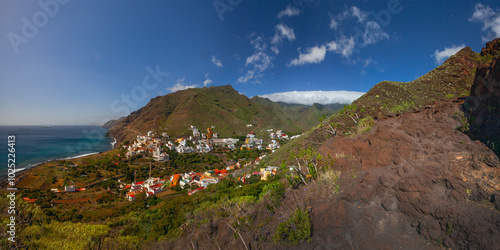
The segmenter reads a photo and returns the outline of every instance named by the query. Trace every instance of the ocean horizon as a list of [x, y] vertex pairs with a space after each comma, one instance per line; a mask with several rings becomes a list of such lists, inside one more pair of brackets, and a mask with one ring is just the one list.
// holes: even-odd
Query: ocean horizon
[[3, 138], [3, 142], [0, 141], [0, 161], [3, 162], [0, 166], [0, 178], [7, 176], [8, 163], [8, 136], [15, 135], [15, 147], [16, 171], [20, 171], [52, 160], [69, 159], [100, 153], [112, 149], [116, 142], [113, 138], [104, 136], [108, 130], [99, 126], [77, 125], [71, 125], [37, 126], [33, 125], [25, 126], [20, 125], [18, 126], [0, 126], [0, 138]]

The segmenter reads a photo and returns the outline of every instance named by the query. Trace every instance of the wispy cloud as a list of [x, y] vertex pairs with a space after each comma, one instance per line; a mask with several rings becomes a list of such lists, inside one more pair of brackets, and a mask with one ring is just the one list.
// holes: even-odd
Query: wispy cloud
[[377, 62], [374, 62], [372, 58], [370, 58], [365, 60], [364, 61], [364, 67], [367, 67], [372, 64], [374, 64]]
[[280, 53], [279, 52], [278, 46], [281, 45], [282, 42], [285, 38], [290, 42], [297, 39], [296, 38], [293, 29], [285, 25], [280, 23], [281, 24], [276, 25], [276, 31], [274, 36], [271, 40], [271, 44], [275, 45], [271, 47], [271, 50], [276, 54]]
[[280, 23], [281, 24], [276, 25], [276, 31], [275, 35], [272, 39], [272, 44], [280, 43], [283, 39], [283, 38], [287, 38], [289, 40], [287, 41], [292, 41], [296, 39], [293, 29], [285, 25]]
[[282, 17], [286, 16], [290, 17], [297, 16], [299, 15], [301, 11], [298, 9], [289, 5], [288, 5], [285, 10], [281, 11], [278, 15], [278, 18], [282, 18]]
[[345, 58], [349, 58], [352, 54], [354, 50], [355, 46], [354, 37], [352, 37], [340, 36], [336, 41], [332, 41], [326, 44], [326, 46], [329, 52], [333, 52], [339, 54], [343, 57]]
[[223, 65], [221, 61], [221, 60], [218, 59], [214, 56], [213, 55], [211, 59], [212, 63], [213, 63], [218, 67], [223, 67]]
[[436, 50], [433, 55], [430, 56], [435, 58], [435, 60], [436, 64], [440, 64], [444, 62], [446, 59], [455, 54], [463, 48], [465, 47], [465, 44], [463, 44], [458, 46], [452, 45], [451, 47], [447, 47], [443, 50], [442, 51]]
[[209, 76], [208, 72], [206, 75], [205, 73], [205, 77], [206, 79], [203, 83], [203, 84], [205, 87], [213, 82], [212, 80], [208, 78]]
[[273, 101], [277, 102], [279, 101], [287, 103], [300, 104], [307, 105], [311, 105], [315, 103], [324, 104], [330, 104], [334, 103], [349, 104], [364, 94], [363, 92], [347, 91], [293, 91], [287, 92], [276, 93], [264, 95], [260, 95], [260, 97], [267, 98]]
[[185, 77], [178, 79], [176, 83], [175, 83], [173, 87], [167, 88], [165, 89], [173, 93], [182, 90], [188, 89], [191, 88], [196, 88], [201, 87], [197, 84], [187, 83], [185, 83], [186, 79]]
[[474, 12], [472, 17], [468, 20], [472, 22], [475, 21], [483, 23], [483, 27], [482, 30], [487, 32], [486, 36], [482, 36], [482, 42], [487, 42], [496, 38], [500, 37], [500, 11], [497, 9], [496, 11], [487, 6], [483, 5], [479, 3], [474, 6]]
[[363, 36], [363, 47], [366, 47], [367, 45], [376, 43], [384, 39], [388, 39], [389, 35], [383, 31], [381, 27], [377, 22], [373, 21], [370, 21], [365, 24], [365, 28]]
[[326, 52], [326, 46], [316, 46], [314, 47], [308, 48], [305, 53], [299, 53], [299, 57], [292, 60], [290, 62], [288, 66], [294, 66], [307, 64], [318, 63], [322, 62], [324, 60]]
[[338, 26], [338, 21], [334, 18], [336, 17], [331, 17], [330, 22], [330, 29], [335, 30], [336, 30]]
[[263, 76], [263, 72], [270, 68], [274, 66], [272, 62], [274, 58], [270, 56], [266, 53], [267, 46], [264, 42], [260, 36], [250, 42], [250, 43], [254, 48], [254, 53], [246, 59], [245, 67], [250, 67], [250, 68], [245, 75], [238, 78], [237, 83], [246, 83], [252, 81], [255, 83], [260, 83]]
[[359, 23], [363, 23], [367, 18], [368, 16], [368, 12], [365, 12], [361, 10], [357, 7], [356, 6], [352, 6], [351, 8], [352, 16], [357, 18]]
[[[335, 30], [337, 34], [336, 39], [319, 46], [311, 48], [304, 54], [300, 53], [298, 58], [291, 61], [288, 65], [300, 65], [308, 63], [318, 63], [323, 61], [325, 57], [323, 53], [325, 47], [327, 52], [332, 52], [341, 56], [351, 63], [356, 63], [356, 61], [350, 59], [357, 48], [362, 48], [385, 39], [389, 39], [389, 35], [383, 31], [382, 27], [376, 21], [369, 21], [369, 13], [355, 6], [353, 6], [337, 15], [330, 14], [330, 29]], [[349, 19], [355, 19], [360, 24], [353, 30], [357, 33], [354, 35], [345, 35], [341, 28], [342, 23]]]

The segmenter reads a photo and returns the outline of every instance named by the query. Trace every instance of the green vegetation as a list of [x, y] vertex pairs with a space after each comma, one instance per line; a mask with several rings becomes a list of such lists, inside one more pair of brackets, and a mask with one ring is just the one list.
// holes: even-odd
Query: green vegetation
[[311, 234], [311, 223], [307, 209], [297, 208], [289, 215], [287, 219], [282, 222], [280, 222], [273, 237], [273, 241], [277, 243], [288, 243], [297, 244], [308, 240]]
[[358, 134], [365, 133], [363, 132], [367, 132], [374, 126], [375, 122], [374, 120], [370, 115], [359, 120], [358, 127]]
[[170, 155], [170, 161], [165, 162], [166, 170], [166, 174], [170, 175], [175, 173], [193, 171], [203, 171], [216, 168], [223, 168], [222, 161], [218, 156], [212, 154], [208, 154], [192, 153], [179, 154], [175, 151], [170, 150], [166, 152]]
[[[390, 108], [389, 109], [390, 112], [395, 113], [403, 113], [408, 111], [412, 108], [415, 107], [415, 103], [413, 102], [409, 102], [405, 101], [401, 103], [395, 105]], [[451, 93], [452, 97], [450, 98], [452, 98], [455, 96], [452, 94]], [[447, 97], [447, 99], [449, 98], [451, 97]], [[447, 96], [449, 96], [448, 94]]]
[[73, 249], [77, 250], [82, 249], [96, 249], [102, 247], [104, 237], [109, 234], [109, 227], [105, 225], [93, 225], [80, 223], [64, 222], [54, 222], [49, 224], [35, 225], [25, 228], [24, 235], [28, 236], [29, 234], [30, 239], [26, 246], [30, 248], [47, 249]]
[[239, 150], [231, 151], [226, 154], [227, 158], [233, 160], [233, 161], [237, 161], [240, 159], [244, 159], [248, 161], [250, 161], [254, 160], [261, 155], [264, 154], [270, 153], [270, 150], [265, 150], [267, 149], [262, 150], [256, 149], [242, 149], [244, 150]]
[[268, 194], [269, 196], [268, 203], [265, 203], [267, 210], [272, 213], [275, 213], [276, 209], [280, 207], [285, 194], [286, 189], [285, 185], [281, 182], [277, 181], [275, 181], [264, 186], [262, 194]]
[[460, 125], [457, 126], [456, 129], [464, 133], [468, 133], [470, 128], [470, 123], [469, 121], [462, 111], [457, 111], [455, 112], [454, 112], [452, 117], [460, 122]]
[[482, 55], [479, 59], [478, 61], [481, 63], [485, 63], [489, 61], [493, 58], [493, 56], [489, 54], [484, 54], [486, 55]]

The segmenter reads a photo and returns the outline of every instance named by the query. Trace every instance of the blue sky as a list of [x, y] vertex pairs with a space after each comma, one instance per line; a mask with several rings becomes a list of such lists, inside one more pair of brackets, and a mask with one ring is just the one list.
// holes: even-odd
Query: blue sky
[[189, 87], [217, 86], [231, 84], [237, 91], [250, 97], [260, 95], [283, 101], [305, 103], [350, 102], [382, 80], [411, 81], [431, 70], [464, 46], [469, 46], [478, 53], [487, 41], [500, 36], [500, 4], [496, 1], [411, 1], [407, 0], [369, 1], [302, 1], [198, 0], [148, 1], [47, 0], [33, 1], [1, 0], [0, 13], [0, 94], [0, 125], [18, 125], [99, 124], [109, 119], [124, 115], [145, 105], [151, 98]]

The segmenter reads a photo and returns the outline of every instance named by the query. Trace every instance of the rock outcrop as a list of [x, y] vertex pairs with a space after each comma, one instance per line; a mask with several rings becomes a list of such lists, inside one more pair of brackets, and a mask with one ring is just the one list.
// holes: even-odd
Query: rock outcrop
[[477, 68], [475, 77], [470, 96], [467, 100], [466, 108], [469, 113], [470, 121], [470, 134], [474, 139], [478, 139], [494, 147], [500, 147], [500, 145], [491, 145], [491, 142], [500, 141], [500, 38], [492, 41], [488, 42], [481, 52], [481, 63]]

